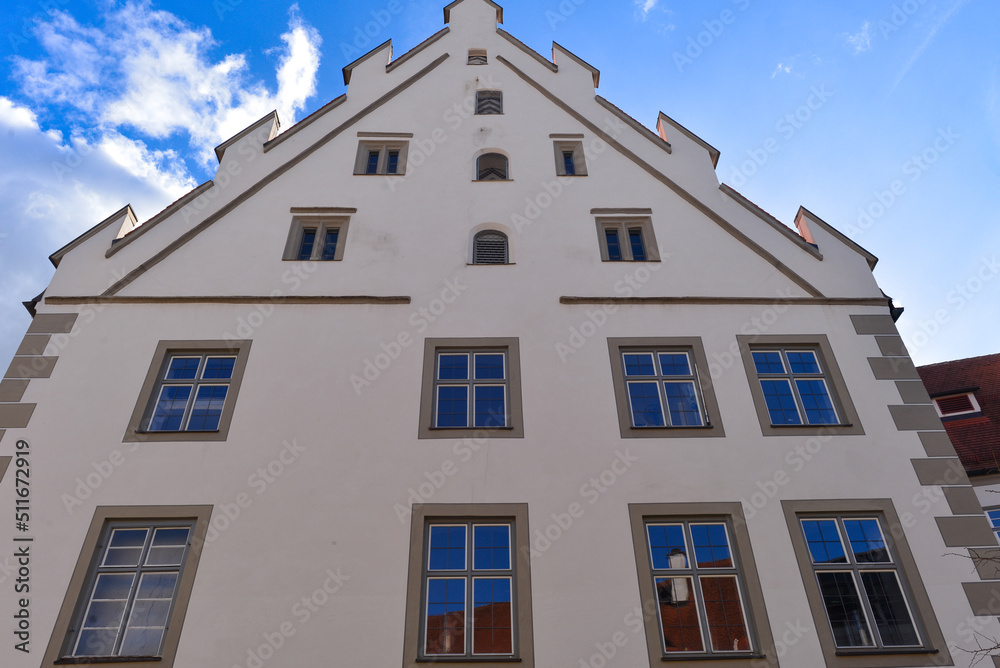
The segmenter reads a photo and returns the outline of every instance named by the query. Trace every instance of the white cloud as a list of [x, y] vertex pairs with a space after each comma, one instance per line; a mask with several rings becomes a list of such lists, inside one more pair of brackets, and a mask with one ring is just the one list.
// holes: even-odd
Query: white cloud
[[105, 128], [137, 131], [150, 138], [164, 139], [187, 135], [200, 163], [207, 168], [214, 160], [214, 147], [276, 108], [284, 126], [291, 125], [309, 97], [315, 95], [321, 39], [317, 31], [303, 22], [295, 5], [291, 8], [288, 31], [282, 35], [283, 46], [275, 50], [277, 90], [272, 93], [263, 82], [252, 80], [246, 58], [241, 53], [213, 59], [210, 51], [218, 46], [209, 29], [193, 27], [169, 12], [153, 9], [147, 0], [112, 8], [105, 16], [102, 30], [82, 26], [66, 12], [55, 12], [35, 29], [47, 56], [38, 60], [15, 59], [14, 75], [27, 95], [38, 101], [69, 106], [80, 115], [94, 115]]
[[639, 13], [643, 21], [645, 21], [650, 13], [658, 4], [660, 0], [635, 0], [635, 3], [638, 8]]
[[0, 124], [10, 128], [19, 128], [38, 129], [37, 117], [31, 110], [25, 107], [17, 105], [6, 97], [0, 96]]
[[875, 31], [873, 24], [869, 21], [865, 21], [859, 32], [852, 35], [848, 35], [846, 39], [849, 45], [853, 48], [856, 55], [867, 51], [871, 49], [871, 44]]
[[792, 65], [789, 64], [787, 65], [781, 62], [779, 62], [776, 68], [772, 74], [770, 79], [773, 79], [780, 74], [790, 74], [792, 70]]

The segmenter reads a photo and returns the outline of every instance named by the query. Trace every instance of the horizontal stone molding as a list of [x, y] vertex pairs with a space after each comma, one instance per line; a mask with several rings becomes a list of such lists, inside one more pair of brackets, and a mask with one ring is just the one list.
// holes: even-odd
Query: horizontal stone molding
[[143, 297], [109, 296], [65, 297], [54, 296], [45, 298], [46, 303], [65, 305], [104, 304], [112, 305], [145, 304], [274, 304], [278, 305], [319, 304], [337, 305], [341, 304], [390, 305], [411, 304], [411, 297], [407, 296], [312, 296], [297, 295], [293, 296], [231, 296]]
[[5, 378], [13, 379], [50, 378], [59, 357], [51, 356], [30, 356], [28, 357], [14, 357], [5, 375]]
[[912, 459], [911, 462], [921, 485], [928, 486], [934, 485], [941, 486], [968, 486], [970, 483], [963, 466], [957, 457], [949, 458], [942, 457], [929, 459]]
[[910, 357], [905, 344], [900, 336], [876, 336], [876, 341], [883, 356], [893, 356]]
[[946, 546], [951, 547], [976, 547], [989, 546], [996, 543], [996, 538], [984, 515], [978, 516], [957, 516], [935, 517], [938, 526]]
[[940, 418], [932, 405], [889, 405], [889, 410], [898, 430], [903, 431], [915, 431], [932, 430], [936, 428], [941, 428], [942, 424]]
[[595, 296], [591, 297], [577, 296], [562, 296], [559, 303], [567, 305], [591, 305], [595, 304], [618, 305], [743, 305], [786, 306], [798, 305], [815, 306], [860, 305], [872, 306], [883, 305], [884, 300], [873, 300], [862, 298], [791, 297], [787, 298], [725, 297], [698, 296], [624, 297]]
[[36, 406], [36, 404], [0, 404], [0, 428], [7, 429], [22, 429], [27, 427]]
[[977, 616], [995, 616], [1000, 615], [1000, 581], [963, 583], [963, 587], [972, 609]]
[[957, 454], [948, 434], [942, 430], [921, 432], [918, 434], [926, 453], [930, 457], [956, 457]]
[[881, 380], [919, 380], [920, 377], [911, 359], [906, 357], [870, 357], [869, 363], [876, 379]]
[[15, 354], [18, 356], [43, 355], [52, 336], [47, 334], [45, 335], [26, 335], [23, 339]]
[[[890, 315], [852, 315], [851, 319], [857, 334], [862, 335], [885, 335], [900, 336], [895, 323]], [[885, 300], [882, 300], [882, 305], [885, 305]]]
[[63, 314], [39, 314], [35, 315], [27, 331], [28, 334], [51, 334], [70, 333], [79, 315], [75, 313], [65, 313]]
[[0, 380], [0, 402], [9, 403], [15, 403], [20, 402], [29, 383], [29, 380], [11, 379]]
[[984, 511], [981, 505], [973, 487], [955, 486], [953, 487], [944, 487], [943, 492], [951, 510], [954, 515], [983, 515]]
[[902, 399], [905, 404], [931, 404], [932, 402], [922, 381], [916, 380], [911, 381], [896, 381], [896, 385]]

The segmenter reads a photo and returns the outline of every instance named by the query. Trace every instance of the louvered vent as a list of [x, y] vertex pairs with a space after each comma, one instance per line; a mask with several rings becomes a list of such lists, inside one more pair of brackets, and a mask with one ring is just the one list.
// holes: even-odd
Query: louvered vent
[[488, 63], [487, 58], [487, 51], [484, 49], [470, 49], [468, 55], [468, 65], [485, 65]]
[[939, 409], [943, 415], [949, 415], [953, 414], [971, 412], [975, 410], [974, 406], [969, 395], [961, 395], [936, 399]]
[[481, 155], [478, 161], [478, 180], [483, 181], [508, 180], [507, 171], [508, 164], [506, 156], [495, 153]]
[[508, 241], [506, 236], [500, 232], [490, 231], [486, 231], [476, 235], [474, 242], [474, 264], [507, 264], [508, 260]]
[[503, 114], [503, 95], [501, 91], [479, 91], [477, 94], [477, 105], [476, 114], [482, 115], [495, 114]]

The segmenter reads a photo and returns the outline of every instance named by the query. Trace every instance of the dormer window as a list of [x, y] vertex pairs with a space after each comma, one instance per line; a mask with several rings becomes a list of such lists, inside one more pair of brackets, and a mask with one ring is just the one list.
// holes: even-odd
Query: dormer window
[[484, 65], [488, 64], [487, 53], [486, 49], [470, 49], [468, 53], [468, 65]]
[[976, 417], [982, 414], [980, 405], [972, 392], [967, 392], [943, 396], [934, 398], [934, 404], [938, 414], [945, 422], [951, 419], [959, 419], [972, 417]]

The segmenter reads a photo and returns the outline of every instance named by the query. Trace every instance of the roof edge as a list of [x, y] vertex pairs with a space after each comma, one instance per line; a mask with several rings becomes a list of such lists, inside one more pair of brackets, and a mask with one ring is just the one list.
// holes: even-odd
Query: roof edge
[[214, 186], [214, 180], [209, 180], [199, 185], [166, 207], [147, 221], [137, 226], [127, 234], [112, 241], [112, 245], [105, 252], [106, 259], [110, 257], [157, 225], [210, 188]]
[[377, 46], [351, 63], [347, 65], [342, 69], [344, 81], [344, 84], [349, 86], [353, 70], [371, 57], [388, 47], [389, 52], [386, 63], [388, 65], [392, 59], [392, 38]]
[[701, 146], [709, 153], [713, 164], [713, 168], [717, 168], [721, 152], [678, 122], [660, 111], [658, 118], [657, 127], [660, 134], [661, 138], [667, 141], [666, 133], [661, 128], [661, 124], [665, 121], [687, 137]]
[[389, 62], [386, 66], [386, 72], [388, 73], [418, 54], [446, 35], [450, 32], [450, 27], [446, 26], [426, 39], [422, 42], [403, 54], [398, 58]]
[[[801, 231], [802, 223], [804, 217], [808, 217], [810, 221], [815, 223], [827, 232], [839, 240], [853, 250], [864, 257], [868, 264], [871, 270], [874, 270], [878, 262], [878, 258], [873, 254], [855, 242], [831, 225], [827, 223], [803, 206], [801, 206], [797, 214], [795, 220], [796, 227]], [[809, 237], [805, 234], [801, 235], [808, 240]]]
[[[445, 24], [450, 24], [450, 13], [451, 9], [461, 3], [464, 0], [456, 0], [444, 7], [444, 20]], [[484, 0], [488, 4], [492, 6], [496, 9], [497, 17], [497, 24], [503, 24], [503, 8], [497, 3], [490, 0]]]
[[550, 70], [554, 72], [558, 72], [558, 65], [545, 58], [544, 56], [522, 42], [504, 29], [498, 27], [497, 32], [500, 36], [506, 39], [518, 48]]
[[225, 152], [228, 148], [251, 133], [271, 119], [280, 130], [280, 122], [276, 109], [267, 114], [215, 148], [215, 152], [218, 160], [221, 163]]
[[112, 224], [121, 221], [123, 216], [129, 217], [134, 225], [138, 222], [130, 203], [126, 205], [104, 220], [77, 237], [50, 255], [49, 258], [54, 267], [58, 268], [60, 260], [69, 252], [97, 234]]
[[808, 242], [800, 235], [727, 184], [723, 183], [718, 186], [722, 192], [730, 197], [749, 211], [787, 237], [802, 249], [808, 252], [817, 259], [823, 261], [823, 256], [816, 246]]
[[595, 89], [599, 87], [600, 75], [600, 71], [596, 68], [566, 48], [554, 41], [553, 40], [552, 47], [553, 56], [552, 58], [553, 62], [556, 62], [556, 52], [557, 50], [567, 55], [573, 60], [592, 73], [593, 80]]
[[672, 154], [672, 145], [667, 141], [621, 109], [602, 96], [594, 94], [596, 102], [617, 116], [624, 122], [658, 146], [669, 154]]

